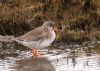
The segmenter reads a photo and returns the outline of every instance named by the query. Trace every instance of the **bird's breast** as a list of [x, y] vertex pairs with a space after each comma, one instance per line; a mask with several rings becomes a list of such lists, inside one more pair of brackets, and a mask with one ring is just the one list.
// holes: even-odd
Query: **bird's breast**
[[46, 47], [50, 46], [50, 45], [54, 40], [56, 36], [55, 32], [53, 30], [51, 31], [50, 32], [50, 36], [47, 38], [46, 38], [40, 43], [41, 47]]

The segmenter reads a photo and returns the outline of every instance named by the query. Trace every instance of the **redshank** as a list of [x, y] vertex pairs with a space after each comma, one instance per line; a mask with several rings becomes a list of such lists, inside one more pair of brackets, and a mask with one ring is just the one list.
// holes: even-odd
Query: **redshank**
[[32, 48], [32, 52], [34, 55], [38, 53], [37, 50], [34, 49], [42, 49], [47, 47], [51, 45], [51, 44], [54, 40], [56, 36], [54, 29], [54, 22], [52, 21], [47, 21], [43, 23], [43, 25], [37, 28], [32, 30], [25, 34], [15, 38], [14, 40], [20, 44], [22, 44], [22, 45], [30, 48], [31, 50]]

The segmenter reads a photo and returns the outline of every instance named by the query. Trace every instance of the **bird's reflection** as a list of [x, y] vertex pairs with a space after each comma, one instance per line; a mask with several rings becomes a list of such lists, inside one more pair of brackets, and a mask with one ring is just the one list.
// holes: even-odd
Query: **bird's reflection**
[[44, 58], [36, 58], [32, 57], [32, 58], [25, 60], [21, 60], [16, 63], [16, 68], [15, 66], [16, 70], [21, 71], [55, 71], [55, 69], [51, 64], [49, 61]]

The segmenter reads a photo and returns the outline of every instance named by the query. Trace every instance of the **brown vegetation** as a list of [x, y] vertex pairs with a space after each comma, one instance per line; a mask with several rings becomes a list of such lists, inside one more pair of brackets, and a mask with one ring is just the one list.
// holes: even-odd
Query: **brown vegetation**
[[53, 20], [56, 24], [56, 26], [60, 26], [61, 28], [61, 32], [63, 33], [58, 33], [57, 38], [58, 40], [61, 39], [68, 41], [69, 40], [75, 40], [79, 41], [79, 39], [82, 40], [85, 38], [88, 39], [97, 38], [95, 39], [100, 39], [100, 32], [96, 32], [96, 31], [100, 31], [100, 23], [99, 25], [100, 19], [100, 1], [98, 0], [0, 0], [0, 34], [3, 35], [11, 35], [18, 36], [42, 24], [44, 21], [49, 20]]

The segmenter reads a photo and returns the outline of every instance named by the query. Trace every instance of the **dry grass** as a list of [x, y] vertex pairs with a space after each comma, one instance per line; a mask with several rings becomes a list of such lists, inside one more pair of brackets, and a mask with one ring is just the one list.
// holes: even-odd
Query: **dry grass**
[[[70, 38], [76, 40], [82, 38], [84, 38], [83, 32], [88, 35], [91, 33], [91, 31], [96, 31], [93, 29], [97, 29], [100, 28], [99, 26], [98, 28], [95, 26], [99, 25], [97, 23], [97, 16], [99, 21], [100, 20], [99, 16], [100, 16], [99, 12], [100, 2], [99, 0], [1, 0], [0, 3], [0, 34], [5, 35], [13, 35], [18, 36], [40, 25], [46, 20], [52, 20], [57, 23], [55, 24], [57, 25], [61, 25], [59, 26], [63, 28], [62, 29], [63, 37], [67, 39], [68, 38]], [[58, 34], [58, 35], [61, 40], [62, 35], [60, 34], [62, 33]], [[95, 36], [98, 38], [99, 35], [97, 35]], [[65, 32], [66, 30], [66, 34]], [[97, 32], [96, 34], [98, 34]], [[90, 36], [86, 36], [88, 37]], [[96, 10], [97, 9], [99, 10]], [[8, 26], [5, 26], [6, 25]]]

